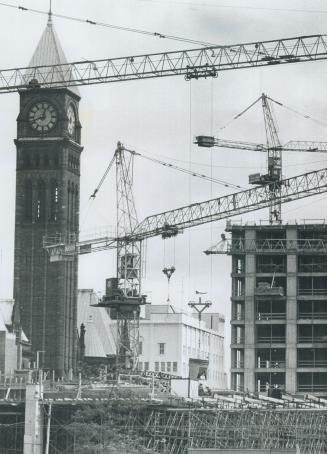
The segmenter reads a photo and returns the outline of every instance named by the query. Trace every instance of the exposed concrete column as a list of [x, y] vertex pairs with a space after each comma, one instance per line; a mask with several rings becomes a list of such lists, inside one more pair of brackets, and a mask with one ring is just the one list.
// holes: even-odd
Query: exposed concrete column
[[[244, 389], [254, 393], [256, 386], [254, 369], [255, 371], [255, 310], [254, 293], [256, 282], [255, 276], [256, 268], [256, 258], [255, 254], [246, 253], [245, 260], [245, 292], [244, 309], [245, 331], [244, 366]], [[252, 240], [255, 240], [256, 234], [255, 229], [245, 229], [245, 246], [253, 244]]]
[[23, 454], [43, 454], [43, 412], [40, 404], [40, 400], [43, 396], [43, 386], [39, 384], [27, 384], [26, 387], [25, 414], [24, 446]]
[[[297, 378], [296, 374], [297, 360], [297, 257], [296, 253], [287, 253], [287, 290], [286, 313], [286, 387], [286, 391], [290, 393], [296, 393]], [[290, 228], [287, 228], [286, 235], [287, 240], [297, 240], [297, 230], [295, 225]]]

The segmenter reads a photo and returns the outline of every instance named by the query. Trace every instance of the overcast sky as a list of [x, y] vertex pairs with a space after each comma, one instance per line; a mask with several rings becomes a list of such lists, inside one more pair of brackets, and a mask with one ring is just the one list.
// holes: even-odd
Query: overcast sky
[[[245, 116], [221, 130], [223, 126], [264, 92], [282, 103], [321, 121], [310, 121], [285, 109], [275, 108], [282, 143], [291, 139], [314, 140], [327, 140], [326, 96], [327, 62], [319, 62], [267, 68], [222, 72], [217, 79], [186, 82], [183, 77], [178, 77], [81, 87], [80, 117], [82, 125], [81, 204], [81, 229], [91, 231], [105, 225], [115, 225], [115, 200], [114, 171], [110, 174], [96, 200], [90, 205], [88, 200], [113, 154], [118, 140], [138, 151], [247, 187], [248, 174], [265, 170], [266, 161], [263, 153], [217, 149], [200, 149], [191, 143], [195, 135], [209, 133], [236, 140], [266, 141], [260, 104]], [[231, 44], [306, 35], [326, 32], [327, 7], [324, 0], [287, 0], [254, 0], [167, 1], [163, 0], [81, 0], [75, 1], [53, 0], [54, 13], [220, 44]], [[194, 298], [194, 290], [207, 291], [214, 309], [225, 314], [228, 322], [230, 310], [230, 258], [225, 256], [205, 256], [202, 251], [218, 240], [225, 227], [225, 221], [189, 230], [173, 240], [150, 239], [147, 245], [147, 271], [143, 286], [153, 303], [164, 303], [167, 295], [167, 281], [162, 272], [162, 267], [174, 265], [177, 270], [171, 279], [171, 301], [177, 305], [186, 308], [187, 302]], [[54, 18], [54, 25], [68, 60], [95, 59], [196, 47], [170, 40], [144, 36], [62, 19]], [[228, 193], [232, 190], [187, 176], [137, 158], [135, 166], [135, 200], [140, 220], [151, 214]], [[0, 298], [12, 297], [14, 233], [15, 155], [16, 118], [18, 114], [19, 94], [1, 95], [0, 122], [1, 126], [0, 145], [0, 199], [2, 211], [0, 227]], [[0, 6], [0, 69], [27, 66], [46, 24], [46, 16]], [[79, 287], [103, 291], [105, 278], [115, 276], [115, 256], [111, 250], [80, 258]], [[283, 220], [325, 218], [326, 197], [320, 196], [283, 206]], [[289, 176], [324, 167], [326, 163], [325, 154], [284, 154], [284, 175]], [[44, 0], [11, 0], [11, 4], [42, 10], [48, 10], [48, 2]], [[245, 215], [242, 220], [268, 219], [268, 209]]]

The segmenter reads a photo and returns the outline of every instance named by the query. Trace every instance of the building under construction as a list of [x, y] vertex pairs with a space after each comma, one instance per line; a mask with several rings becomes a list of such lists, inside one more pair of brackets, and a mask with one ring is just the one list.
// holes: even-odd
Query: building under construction
[[324, 222], [310, 223], [304, 222], [272, 225], [227, 223], [227, 230], [232, 235], [228, 253], [232, 255], [232, 303], [231, 326], [232, 331], [231, 350], [231, 380], [233, 390], [266, 391], [268, 386], [275, 387], [292, 394], [314, 393], [327, 396], [327, 226]]
[[[110, 439], [112, 431], [123, 436], [126, 441], [134, 444], [135, 450], [127, 452], [140, 453], [147, 447], [151, 453], [187, 454], [191, 448], [222, 450], [234, 449], [238, 453], [248, 450], [252, 452], [280, 452], [308, 454], [324, 454], [327, 450], [327, 400], [308, 395], [301, 399], [283, 395], [282, 399], [269, 398], [262, 394], [254, 395], [250, 393], [228, 392], [216, 395], [214, 399], [206, 398], [196, 401], [175, 398], [168, 394], [168, 390], [156, 392], [156, 399], [152, 400], [146, 397], [149, 390], [140, 376], [134, 376], [134, 382], [126, 382], [126, 377], [121, 377], [118, 391], [109, 386], [95, 387], [77, 385], [64, 388], [62, 384], [31, 385], [19, 389], [17, 384], [0, 385], [0, 429], [1, 451], [5, 454], [20, 454], [33, 448], [33, 453], [66, 454], [85, 452], [98, 452], [102, 449], [110, 449]], [[75, 411], [94, 408], [106, 409], [106, 418], [93, 418], [90, 425], [79, 416], [78, 423], [74, 419]], [[85, 436], [85, 432], [90, 431], [90, 436]], [[134, 397], [129, 393], [134, 389]], [[81, 420], [84, 425], [81, 431]]]

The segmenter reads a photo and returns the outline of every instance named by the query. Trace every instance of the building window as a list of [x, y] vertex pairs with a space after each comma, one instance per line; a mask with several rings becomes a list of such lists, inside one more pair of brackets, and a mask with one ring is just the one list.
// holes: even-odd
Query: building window
[[155, 372], [159, 372], [159, 362], [155, 362]]
[[143, 354], [143, 345], [142, 341], [139, 341], [138, 346], [138, 354], [141, 355]]
[[167, 372], [171, 372], [171, 362], [167, 362]]
[[165, 362], [161, 362], [161, 372], [165, 372]]
[[37, 190], [36, 211], [36, 221], [39, 222], [44, 221], [45, 217], [45, 204], [46, 198], [45, 189], [45, 185], [43, 181], [38, 182]]
[[50, 209], [51, 211], [50, 217], [51, 221], [58, 221], [59, 201], [59, 190], [57, 181], [52, 181], [51, 184], [51, 205]]
[[149, 369], [149, 362], [144, 362], [144, 371], [148, 371]]
[[159, 343], [159, 354], [161, 355], [165, 354], [165, 343]]
[[177, 372], [177, 362], [173, 362], [173, 372]]

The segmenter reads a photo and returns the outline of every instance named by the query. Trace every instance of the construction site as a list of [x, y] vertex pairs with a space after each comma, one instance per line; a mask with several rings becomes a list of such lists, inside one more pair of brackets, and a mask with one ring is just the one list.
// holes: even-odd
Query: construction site
[[[19, 97], [19, 106], [10, 107], [17, 117], [14, 139], [16, 154], [8, 173], [16, 186], [2, 192], [15, 195], [5, 205], [4, 231], [12, 224], [15, 232], [10, 241], [4, 234], [0, 250], [1, 296], [13, 286], [13, 295], [0, 300], [0, 454], [145, 454], [263, 453], [327, 454], [327, 224], [324, 219], [327, 179], [324, 109], [319, 117], [319, 102], [313, 81], [305, 94], [308, 78], [320, 73], [327, 56], [327, 35], [296, 33], [296, 26], [315, 27], [315, 21], [304, 21], [307, 13], [298, 9], [297, 0], [289, 11], [268, 4], [243, 7], [177, 2], [193, 24], [207, 24], [199, 32], [210, 31], [210, 14], [201, 15], [197, 8], [227, 9], [222, 16], [233, 25], [233, 12], [257, 15], [270, 11], [274, 25], [278, 14], [299, 14], [299, 22], [294, 21], [294, 36], [267, 41], [258, 29], [250, 42], [239, 35], [240, 42], [220, 44], [79, 17], [90, 13], [82, 6], [78, 14], [64, 5], [38, 10], [31, 0], [31, 8], [10, 3], [0, 4], [11, 22], [25, 27], [30, 17], [41, 16], [47, 26], [27, 40], [33, 50], [28, 64], [12, 64], [9, 51], [0, 68], [0, 94], [7, 95], [0, 116], [7, 120], [11, 97]], [[129, 56], [100, 59], [92, 40], [104, 51], [104, 41], [95, 34], [107, 33], [132, 33], [141, 40], [154, 39], [177, 47], [154, 46], [149, 52], [140, 53], [137, 41], [128, 43]], [[54, 27], [63, 20], [62, 34], [73, 37], [72, 52], [95, 52], [90, 58], [67, 59]], [[291, 91], [298, 81], [305, 107], [292, 108], [269, 90]], [[109, 110], [107, 96], [100, 93], [107, 88], [118, 87]], [[253, 80], [243, 78], [238, 95], [234, 76], [253, 73]], [[114, 150], [108, 146], [108, 121], [116, 137]], [[148, 4], [149, 8], [170, 15], [168, 5]], [[170, 156], [164, 154], [157, 142], [161, 130], [163, 147], [173, 147]], [[315, 99], [317, 114], [306, 113], [310, 98]], [[101, 217], [109, 220], [110, 226], [93, 228]], [[119, 55], [124, 46], [116, 39], [111, 48]], [[281, 141], [279, 123], [285, 127], [287, 140]], [[150, 107], [153, 95], [164, 108]], [[225, 74], [217, 105], [214, 97]], [[302, 216], [290, 215], [289, 202]], [[144, 4], [139, 5], [144, 18], [150, 15]], [[83, 108], [83, 101], [93, 93], [97, 95]], [[76, 31], [90, 25], [91, 35]], [[135, 146], [128, 144], [135, 131]], [[172, 122], [165, 131], [161, 123]], [[119, 7], [112, 8], [118, 19]], [[292, 127], [299, 136], [294, 141]]]

